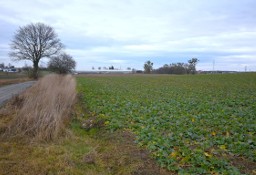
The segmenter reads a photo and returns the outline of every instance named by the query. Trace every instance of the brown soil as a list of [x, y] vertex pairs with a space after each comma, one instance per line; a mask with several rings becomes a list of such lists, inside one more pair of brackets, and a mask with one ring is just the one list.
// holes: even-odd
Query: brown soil
[[[98, 148], [97, 151], [101, 156], [100, 157], [101, 161], [104, 161], [106, 168], [110, 170], [111, 174], [115, 174], [118, 172], [114, 169], [120, 166], [129, 166], [134, 165], [134, 171], [130, 174], [135, 175], [170, 175], [178, 173], [168, 171], [162, 168], [150, 157], [150, 153], [146, 150], [137, 146], [134, 141], [135, 137], [131, 132], [127, 131], [117, 131], [111, 134], [103, 131], [98, 134], [97, 137], [103, 138], [108, 142], [105, 142], [106, 145]], [[118, 165], [114, 167], [112, 165]]]
[[247, 159], [247, 158], [236, 156], [229, 156], [228, 158], [231, 162], [231, 163], [233, 166], [238, 168], [241, 172], [241, 173], [246, 174], [250, 174], [255, 175], [256, 173], [256, 162], [253, 162]]

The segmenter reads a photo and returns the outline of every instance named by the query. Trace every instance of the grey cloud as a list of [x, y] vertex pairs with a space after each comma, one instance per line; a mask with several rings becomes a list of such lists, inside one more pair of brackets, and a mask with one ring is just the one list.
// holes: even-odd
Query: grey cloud
[[[7, 45], [11, 39], [14, 31], [20, 26], [33, 22], [44, 22], [54, 27], [63, 43], [66, 45], [67, 51], [70, 51], [74, 58], [78, 60], [81, 69], [86, 68], [85, 65], [96, 64], [94, 65], [107, 64], [114, 60], [118, 60], [125, 65], [129, 64], [138, 66], [148, 59], [152, 59], [157, 65], [174, 62], [183, 62], [192, 57], [198, 57], [200, 60], [199, 67], [210, 69], [213, 60], [216, 60], [216, 65], [227, 65], [226, 69], [234, 68], [234, 65], [248, 64], [252, 65], [256, 64], [256, 33], [256, 23], [254, 22], [256, 18], [256, 0], [211, 0], [207, 1], [203, 0], [161, 0], [157, 1], [153, 0], [144, 1], [132, 0], [116, 1], [110, 0], [106, 2], [105, 0], [85, 1], [80, 0], [70, 1], [66, 0], [62, 1], [58, 0], [47, 1], [41, 0], [30, 0], [24, 1], [18, 0], [0, 1], [0, 45]], [[5, 59], [9, 57], [5, 51], [1, 50], [0, 59]]]

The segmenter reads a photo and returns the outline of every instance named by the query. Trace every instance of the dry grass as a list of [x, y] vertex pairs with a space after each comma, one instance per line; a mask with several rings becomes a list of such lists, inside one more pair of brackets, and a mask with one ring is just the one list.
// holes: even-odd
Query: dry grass
[[19, 83], [31, 80], [30, 77], [29, 79], [25, 73], [13, 73], [1, 72], [0, 70], [0, 86], [2, 86], [6, 85]]
[[57, 75], [48, 75], [40, 80], [33, 86], [27, 91], [18, 98], [20, 98], [21, 108], [17, 110], [17, 114], [11, 122], [5, 134], [9, 137], [26, 136], [33, 139], [45, 141], [53, 140], [59, 137], [65, 130], [65, 126], [69, 120], [69, 116], [72, 106], [75, 102], [76, 96], [76, 83], [74, 78], [70, 75], [63, 76]]
[[19, 78], [15, 79], [4, 79], [0, 80], [0, 86], [8, 85], [13, 84], [25, 82], [30, 80], [32, 79], [26, 78]]

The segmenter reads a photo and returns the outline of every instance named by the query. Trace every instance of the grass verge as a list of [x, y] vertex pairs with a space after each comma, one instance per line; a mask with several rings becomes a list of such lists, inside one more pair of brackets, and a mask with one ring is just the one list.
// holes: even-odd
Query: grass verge
[[68, 117], [72, 107], [75, 101], [76, 95], [76, 90], [75, 92], [76, 85], [75, 81], [71, 75], [63, 76], [56, 75], [52, 74], [45, 77], [40, 80], [26, 92], [16, 98], [16, 102], [21, 106], [17, 111], [15, 116], [9, 125], [6, 131], [5, 135], [8, 137], [20, 137], [27, 136], [31, 139], [32, 138], [45, 141], [52, 140], [57, 138], [64, 132], [65, 128], [65, 123], [68, 123], [69, 119]]

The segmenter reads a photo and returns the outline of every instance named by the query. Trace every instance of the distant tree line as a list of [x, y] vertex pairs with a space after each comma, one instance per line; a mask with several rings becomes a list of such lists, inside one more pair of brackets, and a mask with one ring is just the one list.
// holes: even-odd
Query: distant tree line
[[165, 74], [195, 74], [196, 72], [196, 64], [197, 64], [199, 60], [197, 58], [193, 58], [189, 60], [188, 59], [188, 63], [176, 63], [166, 64], [161, 67], [157, 69], [153, 69], [153, 63], [150, 61], [145, 62], [144, 67], [144, 73], [148, 73]]
[[159, 68], [154, 70], [154, 73], [163, 74], [187, 74], [189, 73], [188, 64], [186, 63], [170, 63], [172, 64], [167, 65], [169, 64], [166, 64], [163, 66]]
[[[105, 67], [98, 67], [97, 69], [93, 66], [92, 65], [92, 70], [97, 70], [98, 68], [99, 72], [101, 70], [122, 70], [120, 66], [120, 68], [115, 67], [112, 65], [108, 67], [104, 66]], [[132, 68], [131, 67], [127, 67], [126, 70], [132, 70]]]

